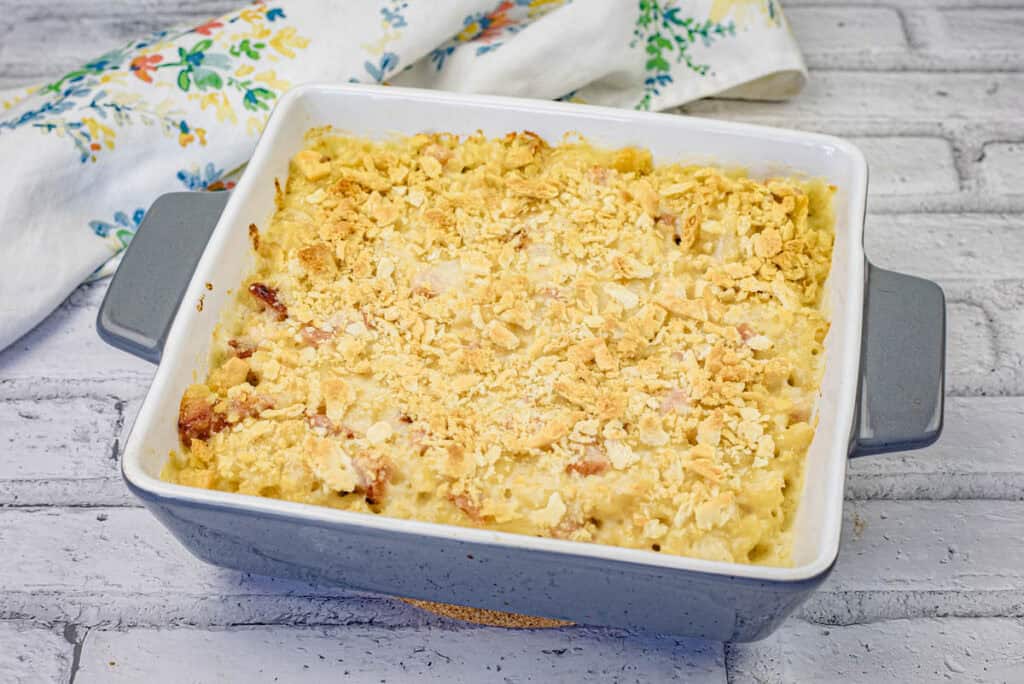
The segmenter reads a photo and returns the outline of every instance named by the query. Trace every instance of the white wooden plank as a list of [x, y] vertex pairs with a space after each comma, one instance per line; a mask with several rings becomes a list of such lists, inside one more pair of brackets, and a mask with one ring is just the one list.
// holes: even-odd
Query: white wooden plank
[[[114, 447], [123, 443], [149, 382], [148, 377], [126, 378], [94, 377], [89, 368], [79, 376], [62, 378], [30, 377], [0, 380], [0, 445], [7, 447], [0, 451], [0, 506], [138, 506], [138, 501], [128, 491], [121, 478]], [[18, 413], [39, 417], [29, 420]], [[78, 441], [87, 434], [88, 441]]]
[[933, 27], [936, 31], [918, 37], [922, 44], [927, 47], [950, 46], [990, 50], [1005, 50], [1019, 53], [1021, 45], [1020, 41], [1024, 28], [1024, 8], [996, 9], [985, 7], [974, 7], [958, 9], [944, 9], [935, 13], [940, 20]]
[[791, 7], [784, 6], [785, 15], [810, 68], [837, 68], [846, 69], [871, 65], [892, 65], [907, 61], [909, 48], [899, 12], [887, 7], [849, 7], [801, 6]]
[[951, 146], [947, 140], [938, 138], [885, 136], [881, 137], [856, 137], [851, 139], [864, 153], [867, 158], [871, 172], [870, 185], [872, 198], [887, 195], [949, 194], [958, 192], [960, 184]]
[[[0, 618], [30, 615], [40, 620], [148, 626], [173, 624], [216, 625], [247, 623], [349, 624], [370, 622], [400, 626], [437, 623], [416, 610], [394, 601], [329, 587], [247, 576], [203, 564], [190, 556], [144, 509], [54, 509], [0, 509], [0, 548], [18, 548], [20, 553], [0, 555]], [[1024, 536], [1024, 501], [870, 501], [848, 503], [844, 547], [832, 577], [806, 607], [804, 616], [817, 622], [844, 623], [874, 619], [941, 615], [982, 616], [1024, 616], [1024, 546], [1005, 542]]]
[[75, 682], [138, 682], [166, 683], [221, 681], [403, 681], [434, 682], [527, 681], [566, 682], [590, 679], [597, 681], [676, 681], [725, 683], [726, 679], [722, 644], [664, 637], [633, 637], [626, 640], [621, 633], [601, 630], [507, 630], [487, 628], [396, 630], [373, 626], [354, 626], [342, 628], [318, 629], [278, 627], [247, 627], [230, 631], [187, 629], [161, 630], [135, 629], [123, 632], [100, 630], [91, 631]]
[[[10, 37], [0, 41], [0, 73], [7, 77], [31, 81], [42, 81], [69, 70], [112, 49], [123, 46], [127, 41], [142, 37], [156, 31], [184, 23], [198, 23], [206, 17], [202, 15], [151, 13], [137, 11], [121, 16], [99, 17], [83, 16], [74, 8], [62, 13], [30, 14], [22, 18], [8, 15], [4, 19], [12, 27]], [[61, 36], [61, 40], [53, 40], [53, 36]], [[40, 50], [41, 45], [47, 45], [46, 50]]]
[[941, 8], [924, 8], [905, 11], [903, 16], [912, 42], [922, 58], [929, 58], [937, 65], [995, 69], [1008, 68], [1019, 68], [1024, 60], [1020, 48], [1020, 38], [1024, 29], [1024, 7], [998, 8], [985, 3], [982, 7]]
[[1007, 395], [1018, 396], [1024, 394], [1024, 281], [1006, 280], [983, 282], [972, 280], [942, 280], [941, 284], [946, 292], [948, 321], [947, 344], [947, 393], [954, 395]]
[[24, 622], [8, 621], [0, 621], [0, 681], [12, 684], [34, 684], [40, 682], [66, 682], [70, 673], [73, 656], [73, 645], [53, 630], [40, 628]]
[[123, 422], [124, 402], [112, 396], [91, 396], [43, 395], [33, 393], [21, 398], [0, 400], [0, 505], [26, 505], [55, 504], [64, 505], [133, 503], [119, 477], [115, 446]]
[[944, 431], [939, 441], [928, 449], [853, 459], [849, 466], [846, 497], [854, 499], [948, 499], [988, 498], [1024, 499], [1024, 398], [967, 398], [947, 397]]
[[[1024, 7], [999, 8], [988, 2], [985, 7], [945, 7], [936, 7], [934, 2], [913, 8], [910, 3], [882, 3], [887, 6], [867, 6], [863, 3], [812, 3], [808, 5], [785, 2], [785, 12], [810, 68], [843, 70], [862, 69], [876, 71], [899, 70], [949, 71], [956, 69], [985, 69], [998, 70], [1019, 69], [1024, 63], [1024, 57], [1019, 48], [1019, 37], [1024, 26]], [[905, 5], [902, 9], [893, 5]]]
[[58, 478], [16, 480], [0, 480], [0, 506], [32, 507], [56, 505], [63, 506], [117, 506], [136, 507], [140, 505], [138, 501], [129, 491], [118, 474], [107, 477], [95, 477], [79, 478], [73, 476]]
[[161, 625], [178, 623], [221, 624], [289, 622], [319, 624], [347, 624], [353, 622], [412, 625], [431, 620], [420, 611], [401, 602], [338, 588], [244, 575], [205, 564], [189, 554], [146, 510], [135, 508], [35, 509], [0, 509], [0, 548], [20, 550], [15, 554], [0, 554], [0, 619], [24, 616], [47, 622], [76, 621], [84, 624]]
[[81, 286], [52, 314], [38, 326], [6, 349], [0, 352], [0, 382], [15, 380], [38, 382], [42, 379], [57, 379], [80, 380], [86, 370], [89, 377], [95, 379], [128, 378], [150, 378], [153, 372], [154, 366], [126, 353], [115, 350], [100, 340], [95, 329], [96, 313], [106, 288], [108, 280]]
[[112, 397], [87, 397], [35, 396], [0, 402], [0, 480], [15, 480], [78, 477], [108, 477], [115, 473], [116, 464], [111, 452], [117, 433], [122, 410], [119, 400]]
[[183, 0], [173, 3], [167, 3], [160, 0], [63, 0], [48, 0], [41, 2], [34, 0], [2, 0], [3, 5], [8, 13], [20, 21], [30, 21], [35, 18], [56, 15], [70, 15], [73, 11], [76, 16], [91, 17], [113, 17], [138, 13], [151, 13], [163, 12], [173, 15], [187, 15], [216, 16], [238, 8], [238, 0]]
[[[993, 393], [998, 395], [1002, 384], [988, 379], [987, 375], [995, 374], [1000, 367], [998, 343], [998, 332], [984, 304], [975, 299], [972, 292], [962, 292], [961, 296], [950, 299], [947, 293], [947, 314], [948, 318], [947, 347], [947, 393], [956, 395]], [[1005, 393], [1011, 393], [1015, 387], [1009, 387]], [[1002, 370], [1013, 370], [1007, 367]]]
[[[852, 462], [848, 479], [847, 497], [855, 499], [948, 499], [967, 498], [1024, 499], [1024, 398], [950, 397], [946, 403], [946, 424], [942, 439], [935, 445], [925, 450], [858, 459]], [[72, 462], [85, 464], [80, 467], [63, 468], [61, 459], [45, 459], [48, 467], [39, 469], [32, 458], [0, 455], [0, 472], [36, 467], [32, 475], [0, 477], [0, 504], [22, 506], [137, 506], [138, 502], [123, 484], [112, 460], [109, 445], [73, 455]], [[114, 432], [117, 418], [111, 417], [109, 425], [97, 424], [97, 432]], [[40, 444], [51, 444], [49, 435], [41, 435]], [[61, 442], [55, 441], [56, 451], [62, 451]], [[78, 413], [68, 413], [74, 418], [82, 418]]]
[[797, 97], [786, 103], [752, 102], [733, 102], [711, 99], [687, 105], [684, 110], [693, 114], [780, 125], [820, 122], [824, 120], [893, 122], [930, 121], [939, 122], [956, 119], [1017, 121], [1024, 106], [1024, 73], [880, 73], [849, 71], [818, 71], [813, 75], [804, 91]]
[[869, 214], [866, 223], [865, 248], [870, 259], [880, 266], [931, 279], [1013, 279], [1021, 276], [1022, 271], [1019, 254], [1024, 254], [1024, 215], [971, 214]]
[[53, 77], [111, 49], [154, 31], [180, 25], [197, 24], [206, 19], [236, 9], [239, 5], [231, 0], [197, 1], [171, 4], [143, 0], [139, 2], [124, 0], [101, 2], [94, 0], [78, 0], [65, 6], [53, 2], [41, 3], [24, 0], [2, 0], [0, 7], [0, 87], [32, 83]]
[[754, 644], [733, 644], [726, 649], [730, 681], [736, 684], [841, 681], [845, 684], [876, 684], [880, 682], [962, 681], [983, 682], [1011, 682], [1024, 680], [1024, 627], [1019, 620], [978, 618], [974, 619], [943, 619], [898, 620], [844, 627], [829, 627], [791, 620], [769, 639]]
[[1020, 196], [1024, 195], [1024, 141], [1020, 142], [994, 142], [984, 146], [982, 158], [979, 163], [979, 175], [984, 188], [991, 194], [1012, 195]]
[[868, 501], [846, 503], [842, 550], [831, 577], [800, 611], [801, 616], [812, 621], [831, 624], [848, 624], [895, 618], [949, 616], [983, 617], [998, 616], [1024, 616], [1024, 545], [1015, 542], [1024, 537], [1024, 503], [1001, 501]]

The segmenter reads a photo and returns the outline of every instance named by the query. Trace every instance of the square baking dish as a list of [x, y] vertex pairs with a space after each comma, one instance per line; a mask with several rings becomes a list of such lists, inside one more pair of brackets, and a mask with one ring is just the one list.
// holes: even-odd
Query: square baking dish
[[[104, 340], [160, 365], [122, 452], [122, 471], [128, 486], [188, 549], [207, 562], [248, 572], [335, 583], [394, 595], [599, 624], [726, 640], [754, 640], [767, 635], [827, 577], [839, 550], [846, 460], [853, 455], [911, 449], [932, 443], [941, 432], [944, 384], [945, 306], [941, 289], [931, 282], [875, 268], [866, 261], [862, 244], [868, 168], [861, 151], [843, 140], [815, 134], [684, 117], [540, 101], [354, 85], [308, 85], [290, 91], [276, 106], [238, 187], [230, 193], [179, 193], [158, 198], [124, 257], [101, 308], [97, 327]], [[803, 491], [795, 523], [792, 567], [782, 568], [707, 561], [653, 552], [383, 517], [167, 483], [158, 478], [171, 450], [178, 449], [177, 405], [187, 385], [206, 375], [213, 328], [255, 262], [248, 237], [248, 224], [266, 225], [274, 210], [274, 181], [287, 179], [290, 160], [309, 128], [326, 125], [364, 138], [442, 130], [466, 135], [479, 129], [491, 137], [526, 128], [553, 142], [576, 130], [600, 147], [639, 146], [651, 149], [656, 163], [683, 161], [746, 168], [754, 178], [782, 174], [824, 178], [835, 186], [836, 241], [826, 297], [832, 323], [825, 345], [826, 368], [817, 405], [818, 427], [807, 457]]]

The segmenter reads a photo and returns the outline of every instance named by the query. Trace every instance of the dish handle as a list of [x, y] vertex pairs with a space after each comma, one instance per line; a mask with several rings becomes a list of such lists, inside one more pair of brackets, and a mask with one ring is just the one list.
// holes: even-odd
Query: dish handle
[[158, 363], [172, 322], [201, 255], [229, 197], [229, 192], [182, 192], [166, 194], [158, 198], [150, 208], [123, 256], [120, 264], [112, 279], [98, 313], [97, 330], [101, 338], [109, 344], [153, 363]]
[[944, 407], [946, 322], [945, 299], [942, 289], [934, 282], [882, 269], [867, 263], [867, 274], [857, 414], [850, 455], [857, 456], [923, 448], [935, 442], [942, 431]]

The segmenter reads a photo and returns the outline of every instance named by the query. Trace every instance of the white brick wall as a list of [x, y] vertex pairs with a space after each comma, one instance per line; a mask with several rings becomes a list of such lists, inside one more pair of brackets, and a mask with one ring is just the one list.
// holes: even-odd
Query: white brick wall
[[870, 183], [873, 198], [884, 196], [944, 195], [959, 193], [960, 182], [950, 142], [942, 138], [910, 136], [904, 137], [881, 136], [877, 137], [852, 137], [851, 141], [858, 145], [867, 158], [871, 172]]
[[1024, 193], [1024, 129], [1021, 129], [1017, 142], [1007, 142], [995, 141], [985, 145], [979, 162], [979, 176], [984, 189], [992, 194], [1019, 197]]
[[1012, 682], [1020, 680], [1022, 664], [1021, 645], [1024, 641], [1024, 627], [1019, 620], [995, 619], [956, 619], [898, 620], [839, 629], [792, 620], [769, 640], [754, 644], [729, 646], [728, 652], [731, 680], [737, 684], [841, 681], [847, 684], [875, 684], [882, 682], [954, 681], [959, 682]]
[[891, 121], [912, 122], [942, 122], [952, 117], [975, 120], [1015, 120], [1024, 104], [1024, 73], [954, 73], [874, 72], [866, 71], [818, 71], [799, 97], [787, 103], [751, 102], [733, 102], [722, 100], [708, 100], [686, 105], [685, 110], [691, 113], [775, 124], [786, 122], [808, 125], [821, 120], [867, 124], [872, 124], [880, 130], [891, 127]]
[[[125, 418], [133, 413], [152, 375], [152, 366], [105, 347], [94, 334], [95, 313], [105, 285], [84, 285], [48, 320], [0, 357], [0, 596], [0, 681], [176, 681], [238, 679], [257, 681], [338, 678], [347, 671], [351, 681], [597, 680], [789, 681], [1024, 681], [1024, 477], [1024, 128], [1024, 0], [782, 0], [813, 73], [807, 91], [788, 104], [710, 100], [684, 108], [688, 113], [826, 132], [850, 138], [864, 150], [872, 167], [866, 249], [876, 264], [940, 281], [949, 300], [947, 428], [941, 441], [927, 450], [856, 460], [850, 464], [843, 548], [836, 570], [818, 594], [775, 637], [757, 644], [728, 646], [593, 628], [515, 632], [463, 626], [425, 614], [393, 599], [326, 587], [248, 576], [207, 566], [188, 555], [125, 490], [112, 455]], [[0, 0], [0, 88], [44, 80], [141, 32], [219, 14], [240, 0], [190, 0], [177, 6], [156, 0]]]
[[797, 3], [786, 3], [786, 14], [812, 68], [829, 69], [903, 70], [946, 71], [954, 69], [1020, 69], [1024, 61], [1018, 40], [1024, 27], [1024, 7], [1018, 6], [997, 7], [998, 3], [986, 3], [987, 7], [953, 7], [954, 3], [906, 3], [902, 2], [862, 3]]
[[[71, 384], [79, 383], [86, 378], [91, 381], [101, 379], [151, 378], [154, 366], [127, 354], [111, 354], [111, 348], [100, 339], [95, 331], [96, 312], [106, 288], [106, 281], [82, 286], [74, 293], [46, 320], [3, 352], [4, 363], [0, 383], [11, 385], [13, 380], [24, 386], [34, 386], [40, 378], [68, 380]], [[88, 375], [82, 372], [83, 368], [90, 369]]]
[[911, 274], [938, 280], [964, 279], [991, 280], [1019, 279], [1023, 273], [1018, 255], [1024, 252], [1024, 215], [1010, 215], [968, 213], [956, 214], [917, 214], [868, 214], [865, 236], [865, 248], [870, 259], [879, 266], [898, 269]]
[[[110, 631], [93, 631], [89, 635], [76, 682], [177, 682], [215, 679], [229, 681], [374, 681], [458, 682], [503, 681], [678, 681], [725, 684], [723, 646], [699, 641], [652, 636], [623, 639], [620, 634], [605, 630], [509, 631], [477, 627], [466, 628], [430, 627], [416, 630], [361, 626], [332, 628], [249, 627], [229, 631], [193, 629]], [[390, 676], [380, 676], [384, 662], [391, 663]], [[197, 652], [206, 656], [196, 661]]]
[[72, 668], [74, 646], [57, 631], [42, 628], [23, 622], [12, 621], [6, 622], [0, 620], [0, 681], [11, 684], [32, 684], [44, 682], [66, 681]]
[[851, 499], [1020, 499], [1024, 490], [1024, 399], [1017, 397], [994, 398], [952, 397], [947, 399], [944, 432], [938, 443], [929, 449], [888, 455], [876, 458], [867, 457], [852, 460], [849, 467], [846, 496]]

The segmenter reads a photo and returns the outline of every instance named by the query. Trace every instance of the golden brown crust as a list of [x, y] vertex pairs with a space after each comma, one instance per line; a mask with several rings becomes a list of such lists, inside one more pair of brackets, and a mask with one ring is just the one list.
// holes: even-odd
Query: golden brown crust
[[179, 482], [361, 511], [740, 562], [785, 564], [822, 366], [822, 343], [829, 325], [819, 306], [833, 248], [830, 189], [820, 183], [773, 179], [759, 181], [713, 168], [655, 164], [646, 149], [597, 150], [581, 142], [551, 146], [529, 131], [495, 139], [434, 134], [373, 143], [314, 130], [278, 197], [278, 211], [256, 243], [259, 264], [218, 336], [214, 368], [205, 384], [185, 393], [181, 419], [184, 449], [167, 470]]

